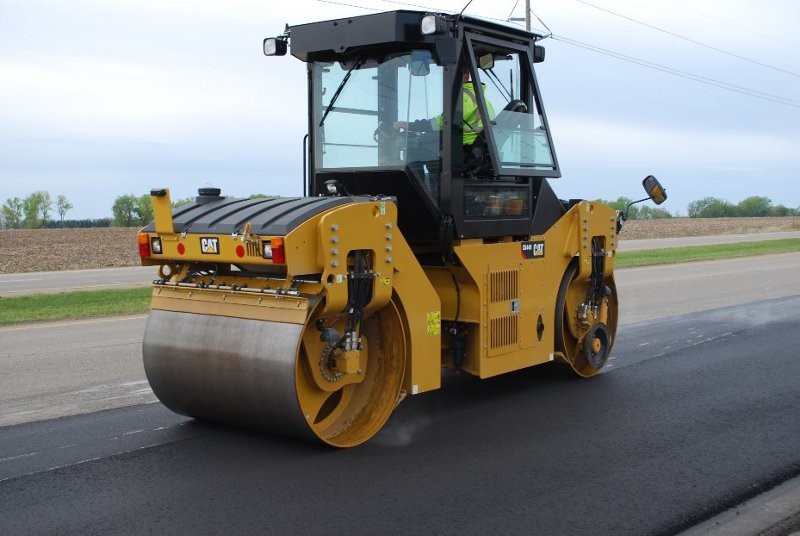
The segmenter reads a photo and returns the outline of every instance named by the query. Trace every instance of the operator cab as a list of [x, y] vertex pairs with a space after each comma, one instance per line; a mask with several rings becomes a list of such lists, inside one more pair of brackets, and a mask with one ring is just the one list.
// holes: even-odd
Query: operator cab
[[386, 195], [396, 197], [399, 207], [399, 227], [416, 251], [432, 244], [436, 250], [448, 248], [452, 239], [524, 236], [543, 233], [564, 211], [545, 179], [561, 176], [534, 72], [534, 63], [544, 60], [544, 49], [535, 42], [542, 37], [517, 28], [462, 16], [409, 11], [397, 11], [295, 26], [279, 38], [265, 40], [265, 53], [285, 53], [287, 40], [291, 40], [291, 53], [309, 65], [309, 191], [311, 195]]

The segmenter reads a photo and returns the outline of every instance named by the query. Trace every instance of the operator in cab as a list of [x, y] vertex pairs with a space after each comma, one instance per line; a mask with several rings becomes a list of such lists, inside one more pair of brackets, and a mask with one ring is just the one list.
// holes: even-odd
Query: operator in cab
[[[468, 69], [465, 65], [462, 69], [462, 91], [463, 129], [463, 143], [464, 147], [471, 147], [483, 129], [483, 124], [478, 105], [476, 91]], [[443, 127], [443, 116], [438, 116], [431, 119], [423, 119], [411, 122], [397, 121], [393, 124], [396, 129], [403, 129], [413, 132], [421, 132], [440, 131]], [[494, 119], [496, 115], [492, 104], [487, 98], [486, 105], [490, 118]], [[481, 93], [485, 88], [485, 84], [481, 84]]]

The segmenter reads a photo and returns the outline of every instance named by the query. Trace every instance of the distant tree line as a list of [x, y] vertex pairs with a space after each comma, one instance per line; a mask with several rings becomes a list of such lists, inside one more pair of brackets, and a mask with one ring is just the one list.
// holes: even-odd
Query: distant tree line
[[[36, 191], [24, 198], [15, 197], [7, 199], [0, 208], [0, 228], [14, 229], [21, 228], [35, 229], [40, 228], [83, 228], [116, 226], [121, 227], [143, 226], [153, 220], [153, 211], [151, 198], [149, 194], [138, 196], [132, 194], [119, 196], [115, 200], [112, 206], [112, 218], [79, 219], [65, 219], [66, 213], [74, 207], [64, 195], [58, 195], [54, 203], [48, 191]], [[173, 207], [194, 202], [194, 197], [172, 202]], [[51, 214], [55, 210], [58, 220], [51, 219]]]
[[98, 228], [111, 227], [113, 222], [112, 218], [95, 218], [91, 219], [66, 219], [61, 221], [49, 220], [42, 228]]
[[49, 192], [45, 191], [36, 191], [23, 198], [15, 197], [7, 199], [0, 208], [0, 225], [4, 228], [27, 228], [31, 229], [57, 225], [52, 225], [53, 220], [49, 219], [54, 207], [59, 217], [58, 223], [63, 224], [66, 213], [73, 208], [72, 203], [63, 195], [58, 195], [54, 202]]
[[[21, 228], [82, 228], [115, 226], [122, 227], [134, 227], [147, 225], [153, 218], [152, 198], [149, 194], [137, 196], [133, 194], [117, 196], [112, 207], [112, 218], [89, 219], [65, 219], [66, 214], [74, 207], [64, 194], [56, 196], [54, 200], [48, 191], [36, 191], [23, 198], [16, 197], [6, 199], [0, 208], [0, 228], [12, 229]], [[723, 199], [708, 197], [689, 203], [687, 211], [690, 218], [746, 217], [781, 216], [800, 216], [800, 208], [791, 208], [780, 204], [774, 205], [771, 199], [761, 196], [751, 196], [735, 204]], [[673, 214], [662, 208], [645, 204], [630, 205], [628, 215], [629, 219], [653, 219], [672, 218]], [[617, 210], [625, 211], [632, 200], [626, 197], [619, 197], [616, 201], [598, 200]], [[194, 196], [175, 200], [171, 204], [173, 209], [194, 203]], [[252, 194], [250, 198], [272, 197], [262, 194]], [[58, 219], [51, 219], [51, 214], [56, 214]]]
[[112, 212], [113, 216], [112, 225], [120, 227], [127, 227], [142, 226], [146, 225], [153, 220], [153, 210], [151, 196], [147, 194], [136, 196], [132, 194], [117, 196], [112, 206]]
[[734, 205], [726, 200], [712, 197], [708, 197], [689, 203], [687, 211], [690, 218], [744, 217], [785, 216], [800, 215], [800, 208], [790, 208], [783, 205], [774, 205], [770, 198], [759, 196], [751, 196]]
[[628, 211], [627, 215], [628, 219], [657, 219], [672, 218], [673, 216], [670, 212], [662, 208], [639, 204], [635, 205], [629, 206], [633, 200], [626, 197], [619, 197], [616, 201], [600, 200], [599, 201], [615, 209], [623, 212]]
[[[800, 208], [790, 208], [780, 204], [775, 206], [770, 198], [759, 196], [751, 196], [735, 204], [729, 202], [725, 200], [712, 197], [708, 197], [689, 203], [687, 210], [688, 217], [693, 218], [748, 217], [758, 217], [775, 216], [780, 217], [800, 215]], [[628, 219], [657, 219], [674, 217], [669, 211], [658, 207], [637, 204], [629, 207]], [[616, 201], [598, 200], [616, 209], [624, 212], [632, 200], [626, 197], [619, 197]]]
[[[153, 209], [151, 196], [148, 194], [137, 196], [130, 194], [117, 197], [114, 202], [112, 209], [113, 216], [112, 225], [126, 227], [146, 225], [153, 220]], [[196, 203], [196, 197], [187, 197], [170, 201], [173, 209]], [[251, 194], [249, 198], [259, 198], [272, 197], [263, 194]]]

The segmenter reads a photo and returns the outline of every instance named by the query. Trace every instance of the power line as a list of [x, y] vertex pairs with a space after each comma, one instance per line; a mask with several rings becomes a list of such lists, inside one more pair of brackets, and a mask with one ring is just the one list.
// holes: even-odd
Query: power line
[[799, 78], [800, 74], [784, 69], [756, 60], [695, 40], [639, 20], [591, 3], [585, 0], [574, 0], [577, 2], [596, 9], [651, 29], [715, 51], [732, 57], [758, 65]]
[[[763, 100], [798, 108], [800, 108], [800, 101], [718, 80], [653, 62], [645, 59], [627, 55], [619, 52], [593, 45], [550, 32], [550, 36], [554, 39], [561, 42], [620, 60], [635, 64], [681, 78], [690, 80], [710, 86], [736, 93], [757, 98]], [[378, 9], [360, 6], [334, 0], [316, 0], [320, 2], [346, 6], [375, 11], [381, 11]], [[394, 0], [379, 0], [381, 1], [396, 4], [406, 5], [428, 9], [427, 7]], [[507, 23], [508, 21], [491, 17], [482, 16], [487, 19]], [[538, 20], [543, 23], [537, 15]]]
[[543, 36], [543, 38], [547, 38], [552, 36], [553, 32], [552, 31], [542, 19], [532, 10], [530, 10], [531, 14], [538, 20], [547, 31], [548, 32], [547, 34]]
[[[431, 12], [432, 8], [429, 6], [424, 5], [416, 4], [408, 2], [393, 0], [377, 0], [385, 3], [394, 4], [404, 6], [408, 6], [421, 8]], [[447, 9], [436, 7], [432, 10], [454, 11], [451, 9]]]
[[800, 48], [800, 45], [782, 40], [775, 37], [764, 32], [759, 31], [753, 28], [737, 24], [698, 10], [691, 8], [680, 3], [668, 0], [662, 0], [669, 4], [715, 21], [719, 23], [757, 35], [777, 43], [795, 48]]
[[330, 0], [315, 0], [319, 2], [330, 4], [343, 6], [356, 8], [365, 10], [378, 12], [383, 10], [375, 8], [352, 4], [347, 3], [338, 1]]
[[800, 108], [800, 101], [721, 81], [656, 63], [640, 58], [630, 56], [607, 49], [554, 34], [552, 39], [628, 62], [690, 80], [733, 92], [793, 107]]
[[519, 3], [519, 0], [516, 0], [507, 18], [509, 20], [511, 20], [513, 14], [517, 7]]
[[[416, 4], [408, 1], [392, 0], [374, 0], [380, 2], [397, 5], [421, 8], [427, 11], [434, 11], [456, 13], [452, 8], [432, 7], [429, 5]], [[382, 11], [381, 9], [352, 4], [346, 2], [334, 0], [316, 0], [316, 1], [329, 4], [338, 5], [373, 11]], [[509, 23], [509, 20], [492, 17], [484, 15], [480, 15], [480, 18], [505, 23]], [[544, 24], [534, 12], [537, 19]], [[519, 27], [520, 25], [515, 24], [513, 25]]]

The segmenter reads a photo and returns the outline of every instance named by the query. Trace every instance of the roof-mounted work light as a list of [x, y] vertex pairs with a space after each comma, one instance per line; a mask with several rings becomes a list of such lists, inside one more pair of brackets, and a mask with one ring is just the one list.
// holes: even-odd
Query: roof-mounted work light
[[286, 54], [288, 41], [286, 36], [278, 36], [280, 37], [266, 38], [263, 42], [263, 50], [265, 55], [270, 56], [282, 56]]
[[446, 32], [447, 26], [446, 21], [441, 16], [434, 14], [427, 14], [421, 19], [420, 28], [422, 35], [427, 35], [442, 34]]

